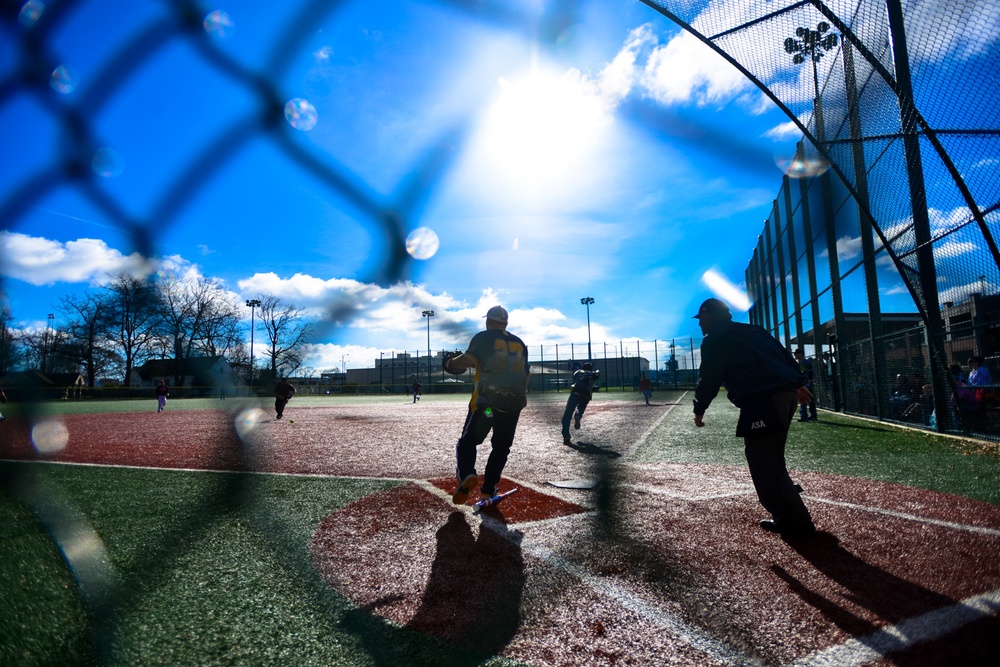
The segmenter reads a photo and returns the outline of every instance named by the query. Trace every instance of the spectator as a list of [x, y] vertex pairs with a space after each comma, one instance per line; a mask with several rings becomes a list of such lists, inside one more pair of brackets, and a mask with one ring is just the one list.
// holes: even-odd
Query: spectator
[[983, 387], [988, 385], [992, 385], [991, 375], [989, 369], [984, 365], [985, 361], [982, 356], [972, 356], [969, 361], [969, 371], [967, 381], [968, 385], [974, 387]]

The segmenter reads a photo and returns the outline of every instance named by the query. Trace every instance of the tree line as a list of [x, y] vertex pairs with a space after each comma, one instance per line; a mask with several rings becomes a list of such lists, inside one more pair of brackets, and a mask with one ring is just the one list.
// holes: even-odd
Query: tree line
[[[9, 307], [0, 312], [0, 375], [13, 370], [36, 370], [46, 373], [81, 373], [89, 387], [94, 387], [98, 379], [113, 378], [128, 386], [132, 370], [155, 358], [174, 360], [174, 385], [182, 385], [188, 358], [224, 356], [235, 369], [249, 369], [251, 357], [243, 317], [246, 311], [218, 279], [185, 277], [174, 273], [161, 273], [146, 279], [122, 272], [106, 284], [61, 298], [48, 324], [43, 330], [20, 330], [13, 327], [14, 318]], [[273, 296], [259, 296], [255, 318], [264, 330], [265, 350], [259, 356], [272, 377], [291, 374], [302, 365], [304, 347], [312, 334], [312, 325], [302, 320], [302, 310]]]

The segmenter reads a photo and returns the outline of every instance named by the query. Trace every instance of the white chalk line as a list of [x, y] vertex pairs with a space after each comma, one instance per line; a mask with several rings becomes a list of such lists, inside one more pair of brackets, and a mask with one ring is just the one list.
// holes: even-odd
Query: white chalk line
[[828, 504], [851, 509], [898, 518], [928, 525], [932, 525], [994, 537], [1000, 537], [1000, 530], [979, 526], [964, 524], [915, 515], [897, 511], [822, 498], [810, 495], [803, 495], [803, 497], [813, 502]]
[[887, 653], [909, 649], [919, 643], [941, 639], [976, 621], [1000, 613], [1000, 588], [986, 593], [968, 597], [951, 606], [936, 609], [884, 628], [865, 636], [852, 638], [842, 643], [815, 652], [789, 663], [786, 667], [850, 667], [859, 666], [883, 658]]

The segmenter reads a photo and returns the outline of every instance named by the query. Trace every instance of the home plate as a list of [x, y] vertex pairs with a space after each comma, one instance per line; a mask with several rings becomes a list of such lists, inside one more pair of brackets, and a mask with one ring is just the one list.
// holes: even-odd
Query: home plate
[[597, 484], [597, 480], [587, 479], [570, 479], [572, 480], [547, 481], [546, 484], [559, 488], [570, 489], [593, 489]]

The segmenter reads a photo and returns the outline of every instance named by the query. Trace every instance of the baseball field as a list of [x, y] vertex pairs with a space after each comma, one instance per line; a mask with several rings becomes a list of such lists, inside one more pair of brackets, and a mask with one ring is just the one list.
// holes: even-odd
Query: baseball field
[[[161, 414], [152, 401], [5, 406], [0, 439], [0, 665], [533, 665], [993, 665], [1000, 650], [1000, 452], [995, 444], [940, 436], [821, 412], [819, 422], [793, 423], [787, 460], [820, 532], [813, 540], [788, 541], [757, 527], [765, 515], [754, 494], [735, 429], [736, 410], [720, 397], [709, 410], [703, 430], [693, 426], [689, 393], [657, 392], [648, 407], [637, 393], [597, 394], [568, 447], [559, 434], [565, 394], [530, 395], [500, 489], [518, 491], [487, 511], [452, 504], [454, 446], [464, 420], [467, 397], [426, 395], [415, 405], [409, 396], [295, 398], [278, 422], [266, 401], [172, 400]], [[480, 447], [480, 474], [490, 445]]]

